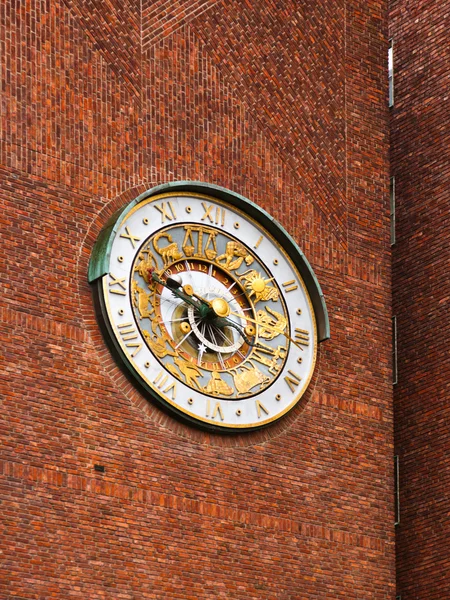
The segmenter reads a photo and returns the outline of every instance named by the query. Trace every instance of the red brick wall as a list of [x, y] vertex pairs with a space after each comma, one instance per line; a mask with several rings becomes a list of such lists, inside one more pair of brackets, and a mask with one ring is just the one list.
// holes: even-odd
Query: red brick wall
[[396, 179], [397, 223], [397, 242], [393, 250], [393, 281], [394, 309], [398, 322], [398, 348], [399, 372], [395, 395], [396, 425], [396, 450], [400, 458], [400, 488], [401, 522], [397, 529], [398, 590], [402, 598], [439, 599], [450, 597], [449, 498], [450, 473], [448, 463], [450, 448], [450, 410], [449, 401], [450, 355], [448, 349], [450, 334], [449, 304], [450, 294], [449, 266], [450, 262], [450, 153], [450, 123], [448, 71], [450, 58], [450, 36], [448, 24], [449, 1], [411, 2], [398, 0], [391, 3], [391, 34], [394, 38], [395, 58], [395, 106], [392, 110], [392, 173]]
[[[333, 0], [248, 2], [244, 0], [155, 3], [66, 0], [3, 1], [0, 6], [0, 55], [2, 78], [0, 169], [2, 304], [0, 309], [2, 414], [1, 513], [7, 527], [1, 542], [0, 597], [28, 599], [71, 598], [279, 600], [322, 599], [385, 599], [394, 597], [392, 387], [390, 381], [390, 271], [386, 81], [386, 2]], [[161, 182], [193, 178], [234, 189], [268, 210], [291, 232], [310, 261], [325, 293], [333, 338], [320, 347], [319, 363], [306, 403], [271, 428], [256, 433], [232, 436], [206, 434], [173, 420], [143, 398], [114, 363], [97, 327], [86, 273], [91, 247], [107, 217], [142, 191]], [[94, 471], [94, 463], [106, 466], [103, 474]]]

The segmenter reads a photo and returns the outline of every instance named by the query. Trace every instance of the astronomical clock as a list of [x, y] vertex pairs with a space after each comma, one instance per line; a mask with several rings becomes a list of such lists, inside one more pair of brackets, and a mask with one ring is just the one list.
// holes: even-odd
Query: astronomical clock
[[115, 215], [102, 231], [94, 248], [89, 269], [89, 279], [94, 287], [98, 314], [105, 336], [121, 365], [127, 368], [135, 382], [153, 402], [192, 424], [222, 432], [250, 430], [269, 425], [293, 408], [307, 389], [315, 367], [318, 343], [329, 336], [326, 306], [318, 283], [307, 261], [293, 240], [272, 217], [245, 198], [223, 188], [194, 182], [179, 182], [160, 186], [141, 195]]

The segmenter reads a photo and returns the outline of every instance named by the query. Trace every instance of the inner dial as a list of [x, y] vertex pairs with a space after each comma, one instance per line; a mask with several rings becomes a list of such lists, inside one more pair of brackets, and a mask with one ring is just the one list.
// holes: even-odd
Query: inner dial
[[131, 282], [131, 301], [137, 325], [153, 355], [166, 370], [192, 389], [211, 396], [233, 399], [247, 398], [260, 393], [273, 383], [283, 370], [289, 351], [289, 321], [287, 309], [281, 291], [269, 270], [248, 247], [224, 230], [201, 224], [183, 223], [161, 229], [147, 239], [136, 255]]
[[[160, 294], [160, 301], [156, 304], [157, 314], [166, 332], [175, 341], [175, 349], [186, 359], [204, 369], [211, 371], [226, 371], [245, 362], [251, 348], [239, 332], [246, 330], [245, 315], [254, 318], [252, 306], [240, 284], [219, 267], [206, 260], [196, 259], [186, 259], [175, 263], [165, 270], [163, 276], [166, 281], [172, 279], [180, 285], [179, 289], [192, 293], [192, 298], [203, 300], [211, 304], [211, 318], [202, 316], [194, 306], [188, 305], [171, 293], [170, 289], [163, 287]], [[216, 317], [226, 318], [226, 322], [218, 323]], [[247, 332], [253, 335], [250, 339], [254, 341], [254, 332], [247, 327]], [[243, 316], [230, 315], [231, 311]]]

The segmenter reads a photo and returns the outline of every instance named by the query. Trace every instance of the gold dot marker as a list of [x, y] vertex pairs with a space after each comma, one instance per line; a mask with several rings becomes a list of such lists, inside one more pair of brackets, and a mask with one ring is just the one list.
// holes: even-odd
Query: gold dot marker
[[121, 317], [124, 313], [124, 310], [123, 309], [119, 309], [118, 313]]
[[302, 363], [302, 357], [299, 357], [297, 360], [298, 363]]
[[278, 393], [275, 397], [277, 401], [280, 401], [281, 399], [281, 395], [279, 394]]
[[239, 408], [236, 412], [236, 415], [239, 416], [241, 415], [241, 411]]
[[145, 364], [145, 367], [148, 368], [150, 367], [150, 362], [147, 361]]
[[187, 206], [185, 210], [186, 210], [187, 213], [191, 213], [192, 212], [192, 208], [189, 206]]
[[237, 229], [241, 228], [240, 227], [240, 224], [237, 222], [234, 223], [234, 228]]
[[279, 263], [278, 259], [274, 259], [273, 263], [274, 265], [278, 265]]
[[189, 323], [185, 322], [182, 322], [180, 326], [180, 328], [183, 333], [187, 333], [191, 331], [191, 327]]
[[122, 263], [124, 259], [123, 256], [119, 256], [118, 259], [119, 262]]
[[193, 399], [191, 398], [188, 399], [188, 404], [191, 405], [193, 404]]
[[143, 221], [144, 224], [147, 225], [149, 224], [149, 220], [148, 218], [144, 218]]
[[246, 334], [246, 335], [250, 336], [254, 336], [256, 334], [256, 330], [254, 326], [252, 325], [247, 325], [244, 330]]
[[302, 310], [300, 309], [301, 308], [297, 309], [296, 313], [298, 314], [296, 315], [301, 315], [302, 314]]

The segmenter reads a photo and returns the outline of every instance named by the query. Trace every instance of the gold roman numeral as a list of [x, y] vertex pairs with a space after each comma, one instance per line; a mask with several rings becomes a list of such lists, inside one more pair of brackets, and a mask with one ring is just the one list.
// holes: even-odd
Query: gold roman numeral
[[294, 372], [290, 370], [288, 370], [288, 372], [290, 376], [286, 376], [284, 379], [292, 392], [295, 392], [296, 388], [299, 384], [301, 382], [301, 378]]
[[[157, 209], [161, 214], [161, 223], [163, 223], [167, 220], [169, 221], [176, 220], [177, 216], [173, 207], [172, 203], [170, 201], [168, 202], [164, 202], [163, 201], [161, 205], [155, 204], [153, 205], [155, 209]], [[167, 205], [169, 210], [168, 212], [167, 207]], [[169, 213], [170, 210], [170, 215]]]
[[[223, 422], [224, 418], [224, 417], [222, 409], [220, 402], [216, 402], [214, 409], [212, 413], [211, 418], [214, 419], [218, 414]], [[211, 400], [207, 399], [206, 406], [206, 416], [209, 417], [210, 415], [210, 409], [211, 409], [210, 405], [210, 401]]]
[[131, 354], [131, 357], [135, 357], [142, 348], [142, 344], [139, 342], [133, 341], [138, 339], [137, 331], [133, 324], [134, 323], [126, 323], [118, 325], [119, 333], [127, 348], [134, 348], [134, 350]]
[[112, 289], [110, 289], [110, 293], [111, 293], [124, 296], [126, 295], [126, 291], [127, 289], [125, 283], [126, 278], [119, 278], [115, 277], [112, 273], [108, 273], [111, 279], [111, 281], [109, 281], [109, 287], [112, 288], [111, 287], [116, 285], [119, 287]]
[[170, 376], [164, 374], [164, 371], [160, 371], [156, 377], [153, 382], [157, 388], [161, 390], [163, 393], [168, 394], [170, 390], [172, 395], [172, 399], [176, 399], [176, 382], [172, 381], [166, 388], [165, 386]]
[[282, 285], [285, 289], [286, 293], [293, 291], [297, 289], [298, 289], [298, 285], [296, 285], [296, 281], [295, 280], [292, 280], [282, 283]]
[[120, 234], [120, 237], [124, 238], [129, 239], [132, 245], [133, 249], [136, 247], [136, 242], [141, 240], [140, 239], [140, 238], [135, 236], [130, 233], [128, 226], [126, 226], [125, 229], [125, 233]]
[[298, 328], [295, 328], [295, 340], [299, 345], [304, 346], [309, 346], [309, 333], [307, 330], [303, 330]]
[[214, 205], [208, 205], [204, 202], [201, 203], [205, 212], [201, 220], [204, 221], [207, 217], [211, 223], [223, 226], [225, 225], [225, 220], [226, 212], [223, 208], [216, 206], [215, 215], [212, 215], [214, 209]]
[[265, 412], [268, 416], [269, 414], [269, 412], [259, 400], [256, 400], [256, 406], [257, 410], [258, 418], [261, 418], [261, 411]]
[[257, 249], [263, 240], [264, 239], [262, 235], [260, 237], [254, 246], [254, 249]]

